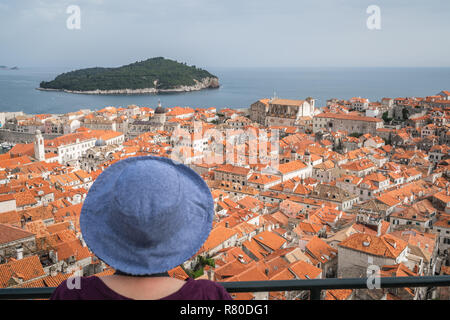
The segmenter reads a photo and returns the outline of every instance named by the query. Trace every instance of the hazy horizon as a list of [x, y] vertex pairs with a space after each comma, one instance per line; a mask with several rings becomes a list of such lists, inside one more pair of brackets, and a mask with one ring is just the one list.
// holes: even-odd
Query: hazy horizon
[[[62, 0], [57, 2], [49, 0], [0, 0], [0, 65], [27, 67], [59, 67], [64, 68], [115, 67], [154, 57], [161, 56], [203, 68], [271, 68], [340, 67], [344, 68], [399, 67], [450, 67], [450, 44], [447, 40], [450, 29], [450, 2], [439, 0], [422, 1], [356, 0], [346, 1], [342, 0], [304, 1], [285, 0], [275, 3], [265, 0], [230, 1], [224, 2], [213, 0], [132, 0], [125, 2], [117, 0]], [[71, 14], [65, 11], [72, 5], [79, 6], [81, 13], [80, 30], [68, 30], [66, 23]], [[380, 7], [380, 30], [370, 30], [367, 26], [367, 21], [371, 15], [367, 10], [372, 4]]]

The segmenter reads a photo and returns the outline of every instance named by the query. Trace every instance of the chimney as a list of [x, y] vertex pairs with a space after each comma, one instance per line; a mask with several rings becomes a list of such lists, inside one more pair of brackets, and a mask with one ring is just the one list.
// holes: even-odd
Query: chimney
[[19, 260], [23, 259], [23, 247], [21, 246], [19, 247], [17, 247], [16, 250], [16, 259]]
[[57, 276], [58, 273], [56, 268], [52, 267], [51, 269], [50, 267], [50, 276], [54, 277]]

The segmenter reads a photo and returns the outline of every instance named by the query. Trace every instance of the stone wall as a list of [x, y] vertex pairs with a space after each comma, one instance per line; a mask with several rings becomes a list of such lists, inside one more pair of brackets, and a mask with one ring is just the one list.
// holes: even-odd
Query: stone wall
[[369, 262], [369, 255], [358, 251], [349, 249], [342, 247], [338, 247], [338, 277], [347, 278], [352, 278], [367, 277], [367, 270], [370, 265], [375, 265], [381, 268], [382, 266], [387, 265], [392, 265], [396, 264], [395, 259], [385, 258], [386, 257], [371, 256], [373, 261]]
[[[34, 142], [35, 133], [34, 135], [34, 133], [12, 132], [14, 131], [4, 130], [0, 129], [0, 143], [2, 142], [23, 143], [27, 143]], [[45, 140], [49, 140], [53, 139], [62, 135], [63, 134], [43, 134], [43, 136]]]

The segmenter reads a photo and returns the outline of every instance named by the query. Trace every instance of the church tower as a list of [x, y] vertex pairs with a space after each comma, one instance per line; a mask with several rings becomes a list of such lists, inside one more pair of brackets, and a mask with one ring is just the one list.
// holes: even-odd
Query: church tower
[[311, 117], [313, 117], [315, 113], [315, 99], [311, 98], [313, 97], [309, 97], [305, 100], [309, 103], [310, 107], [310, 108], [309, 112]]
[[155, 111], [154, 115], [154, 119], [158, 124], [163, 125], [166, 121], [166, 112], [165, 108], [163, 108], [160, 101], [159, 100], [158, 106]]
[[44, 139], [40, 131], [41, 130], [36, 130], [35, 134], [34, 149], [34, 157], [39, 161], [45, 161], [45, 154], [44, 143]]

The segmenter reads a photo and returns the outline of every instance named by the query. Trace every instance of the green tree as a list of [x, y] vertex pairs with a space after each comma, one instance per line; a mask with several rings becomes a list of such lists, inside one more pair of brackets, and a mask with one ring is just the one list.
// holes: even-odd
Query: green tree
[[349, 135], [349, 136], [357, 138], [359, 138], [364, 134], [360, 133], [352, 133], [350, 134]]
[[382, 118], [385, 123], [390, 123], [392, 120], [392, 118], [389, 118], [388, 115], [389, 114], [387, 111], [383, 113]]

